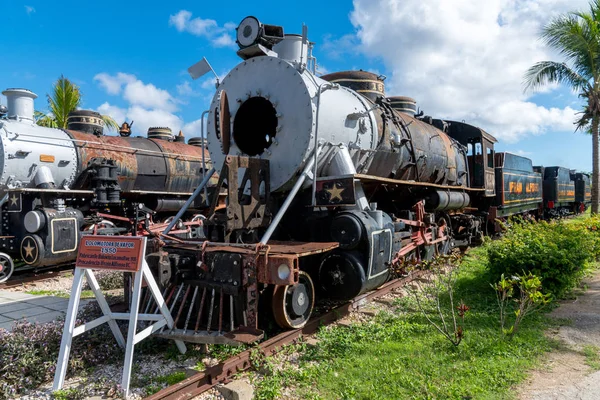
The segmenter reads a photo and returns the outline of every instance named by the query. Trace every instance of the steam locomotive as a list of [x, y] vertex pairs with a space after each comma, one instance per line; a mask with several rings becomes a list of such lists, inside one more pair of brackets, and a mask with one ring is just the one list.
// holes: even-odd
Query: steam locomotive
[[[203, 230], [204, 238], [193, 240], [150, 240], [147, 260], [157, 279], [175, 319], [175, 328], [159, 333], [166, 337], [202, 343], [235, 343], [256, 341], [264, 335], [258, 318], [272, 318], [282, 328], [301, 328], [311, 316], [316, 296], [338, 300], [346, 300], [384, 284], [397, 266], [410, 259], [425, 260], [447, 252], [453, 247], [477, 243], [485, 232], [496, 230], [495, 221], [514, 214], [531, 213], [538, 215], [581, 210], [586, 204], [589, 185], [583, 175], [574, 178], [573, 188], [583, 181], [581, 196], [576, 198], [564, 181], [564, 171], [556, 168], [534, 169], [530, 159], [494, 151], [495, 138], [484, 130], [463, 122], [436, 119], [418, 114], [416, 103], [411, 97], [385, 97], [384, 77], [362, 71], [339, 72], [319, 77], [315, 75], [315, 59], [305, 30], [302, 35], [285, 35], [281, 26], [263, 24], [253, 17], [246, 17], [237, 28], [238, 55], [243, 59], [219, 84], [209, 109], [207, 145], [214, 168], [208, 174], [219, 173], [214, 193], [227, 192], [227, 207], [219, 209], [217, 196], [212, 196]], [[146, 300], [130, 305], [145, 312], [154, 309], [152, 296], [134, 296]]]
[[[15, 269], [46, 267], [74, 262], [81, 235], [86, 233], [109, 234], [156, 234], [170, 216], [174, 215], [203, 179], [203, 175], [212, 165], [201, 139], [189, 139], [195, 145], [185, 144], [182, 134], [174, 138], [169, 128], [150, 128], [147, 138], [131, 136], [130, 124], [125, 123], [120, 130], [120, 136], [104, 136], [101, 116], [94, 111], [77, 110], [68, 115], [68, 129], [57, 129], [38, 126], [34, 122], [34, 100], [37, 96], [27, 89], [9, 89], [2, 92], [7, 98], [7, 106], [0, 110], [0, 151], [3, 161], [0, 165], [0, 282], [6, 281]], [[172, 235], [184, 237], [194, 237], [201, 233], [202, 218], [199, 213], [205, 208], [206, 200], [198, 199], [185, 215], [186, 221], [180, 223]]]

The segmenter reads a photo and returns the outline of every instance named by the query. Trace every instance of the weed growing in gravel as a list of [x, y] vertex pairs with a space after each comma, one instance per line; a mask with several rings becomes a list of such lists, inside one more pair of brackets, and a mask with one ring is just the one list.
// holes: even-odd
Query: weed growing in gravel
[[583, 348], [583, 352], [585, 356], [585, 363], [594, 370], [600, 370], [600, 356], [599, 352], [600, 350], [597, 346], [589, 345], [585, 345]]
[[[70, 298], [70, 292], [61, 290], [30, 290], [25, 292], [25, 293], [33, 295], [48, 296], [58, 297], [65, 298]], [[90, 290], [82, 290], [81, 295], [81, 299], [91, 299], [95, 297], [93, 292]]]
[[462, 301], [455, 307], [454, 290], [458, 272], [458, 263], [460, 259], [457, 255], [438, 257], [429, 262], [424, 263], [423, 269], [427, 269], [431, 272], [425, 279], [424, 283], [417, 279], [414, 284], [418, 290], [410, 290], [420, 311], [431, 325], [455, 346], [459, 345], [464, 336], [465, 316], [470, 308]]
[[52, 395], [55, 400], [82, 400], [86, 397], [84, 393], [80, 390], [75, 388], [71, 388], [67, 389], [64, 389], [55, 391]]

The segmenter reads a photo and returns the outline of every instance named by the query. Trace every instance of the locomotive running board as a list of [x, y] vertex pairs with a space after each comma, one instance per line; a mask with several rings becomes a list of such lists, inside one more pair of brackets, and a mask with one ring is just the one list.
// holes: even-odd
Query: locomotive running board
[[210, 332], [204, 331], [194, 332], [186, 331], [182, 329], [174, 329], [155, 334], [155, 336], [167, 339], [175, 340], [179, 340], [191, 343], [204, 344], [224, 344], [234, 346], [239, 346], [243, 344], [250, 344], [255, 342], [264, 338], [264, 331], [248, 327], [240, 327], [234, 331], [228, 332]]

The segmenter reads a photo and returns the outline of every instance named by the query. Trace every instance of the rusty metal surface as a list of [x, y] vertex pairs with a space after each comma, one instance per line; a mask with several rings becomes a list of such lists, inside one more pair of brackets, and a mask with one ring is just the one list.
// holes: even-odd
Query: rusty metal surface
[[123, 190], [130, 190], [134, 188], [134, 183], [137, 176], [138, 168], [137, 161], [133, 150], [129, 144], [124, 138], [115, 136], [96, 136], [81, 132], [69, 130], [66, 132], [74, 139], [78, 157], [79, 169], [76, 174], [80, 175], [87, 166], [90, 160], [94, 158], [106, 158], [114, 160], [118, 166], [119, 178], [119, 183]]
[[[78, 175], [82, 173], [91, 159], [99, 157], [114, 160], [118, 166], [119, 178], [119, 184], [124, 191], [141, 190], [178, 192], [191, 193], [202, 179], [202, 148], [181, 143], [141, 138], [132, 138], [113, 136], [96, 136], [76, 131], [67, 131], [74, 141], [78, 154], [79, 166]], [[211, 166], [210, 159], [206, 150], [205, 153], [207, 168]], [[214, 177], [212, 183], [216, 183], [217, 177]]]
[[[220, 191], [227, 182], [228, 202], [225, 220], [219, 215], [215, 215], [214, 212], [217, 206], [218, 198], [214, 195], [208, 213], [211, 217], [206, 221], [209, 231], [214, 228], [224, 228], [224, 242], [237, 242], [236, 232], [243, 234], [243, 231], [267, 227], [271, 221], [271, 215], [268, 208], [270, 191], [270, 173], [268, 160], [259, 159], [240, 156], [227, 156], [222, 166], [216, 189]], [[239, 171], [245, 171], [241, 181], [239, 177]], [[249, 185], [249, 193], [245, 192]]]
[[[294, 255], [300, 257], [317, 254], [332, 250], [340, 246], [338, 242], [292, 242], [270, 241], [268, 245], [270, 247], [269, 251], [269, 255], [277, 255], [281, 254]], [[256, 253], [255, 249], [256, 245], [250, 245], [246, 247], [233, 246], [226, 244], [218, 244], [208, 243], [205, 248], [205, 252], [219, 252], [223, 251], [228, 252], [232, 252], [244, 254], [254, 254]]]
[[[192, 191], [199, 185], [203, 178], [202, 173], [202, 148], [181, 143], [162, 140], [151, 140], [166, 154], [165, 158], [168, 174], [165, 190], [171, 192], [185, 192]], [[207, 170], [213, 167], [208, 152], [205, 149], [205, 157]], [[213, 185], [217, 183], [218, 176], [214, 175], [210, 181]]]
[[[294, 342], [306, 335], [313, 334], [322, 326], [336, 321], [354, 310], [361, 309], [367, 302], [384, 295], [396, 288], [404, 286], [412, 280], [424, 275], [428, 271], [413, 271], [409, 276], [391, 281], [385, 284], [378, 289], [360, 296], [332, 310], [327, 313], [308, 322], [303, 328], [284, 332], [260, 344], [257, 349], [263, 354], [267, 356], [273, 355], [284, 346]], [[146, 398], [146, 400], [176, 400], [189, 399], [206, 391], [218, 384], [229, 379], [235, 374], [251, 367], [250, 356], [256, 351], [254, 347], [215, 366], [211, 367], [188, 378], [183, 381], [162, 390]]]

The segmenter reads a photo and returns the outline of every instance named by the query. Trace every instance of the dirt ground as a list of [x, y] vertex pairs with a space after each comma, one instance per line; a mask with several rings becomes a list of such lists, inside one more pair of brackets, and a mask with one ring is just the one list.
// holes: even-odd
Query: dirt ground
[[595, 346], [596, 350], [600, 347], [600, 273], [596, 272], [592, 278], [586, 280], [587, 290], [579, 294], [576, 299], [563, 301], [559, 307], [550, 313], [551, 317], [569, 320], [569, 323], [548, 334], [558, 340], [560, 344], [558, 349], [551, 352], [546, 355], [539, 368], [532, 372], [528, 380], [518, 388], [519, 400], [547, 400], [570, 399], [587, 400], [600, 399], [600, 372], [593, 369], [586, 364], [586, 358], [583, 352], [584, 346]]

